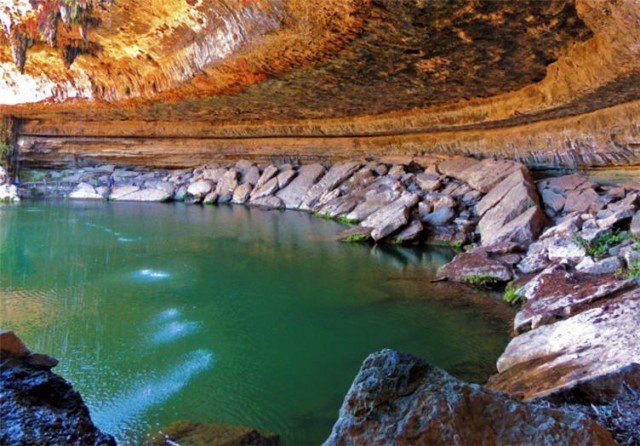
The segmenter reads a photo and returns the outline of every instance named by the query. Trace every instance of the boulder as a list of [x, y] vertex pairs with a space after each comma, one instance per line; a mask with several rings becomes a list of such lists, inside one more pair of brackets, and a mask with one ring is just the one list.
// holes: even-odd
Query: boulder
[[435, 173], [421, 173], [415, 176], [416, 184], [424, 191], [429, 192], [433, 192], [439, 189], [442, 184], [441, 180], [441, 176]]
[[271, 178], [259, 186], [256, 186], [252, 191], [250, 195], [251, 200], [257, 199], [273, 195], [278, 189], [278, 178]]
[[390, 235], [407, 224], [410, 210], [419, 200], [419, 196], [409, 193], [405, 193], [394, 201], [368, 216], [361, 224], [362, 227], [373, 228], [371, 235], [374, 240], [378, 241]]
[[513, 272], [511, 267], [500, 260], [492, 257], [486, 249], [482, 248], [476, 248], [476, 249], [456, 255], [453, 260], [444, 266], [439, 274], [439, 278], [445, 279], [456, 282], [465, 283], [481, 286], [492, 286], [509, 282], [513, 277]]
[[239, 183], [238, 182], [238, 171], [234, 169], [229, 169], [218, 182], [216, 187], [215, 192], [218, 196], [218, 203], [227, 203], [231, 201], [234, 192]]
[[465, 383], [411, 355], [390, 350], [382, 350], [367, 357], [349, 390], [339, 411], [339, 417], [324, 445], [492, 445], [496, 444], [577, 445], [611, 445], [615, 443], [609, 432], [585, 415], [557, 410], [530, 403], [517, 401], [503, 394], [488, 390], [478, 385]]
[[289, 169], [285, 169], [280, 172], [277, 176], [278, 186], [279, 189], [282, 189], [288, 185], [292, 180], [292, 179], [296, 177], [297, 173], [294, 169], [290, 168]]
[[487, 159], [475, 164], [471, 164], [468, 168], [459, 172], [451, 172], [451, 176], [466, 183], [474, 189], [483, 193], [487, 193], [506, 178], [517, 171], [527, 169], [521, 164], [516, 162], [505, 160], [499, 160]]
[[539, 206], [532, 206], [524, 212], [510, 221], [505, 222], [504, 226], [498, 227], [495, 223], [501, 219], [497, 217], [492, 223], [488, 212], [483, 219], [488, 219], [480, 230], [482, 245], [489, 245], [506, 241], [512, 241], [523, 244], [528, 244], [535, 240], [542, 231], [547, 222], [547, 218]]
[[188, 194], [196, 199], [202, 199], [213, 190], [214, 184], [212, 180], [207, 179], [203, 179], [194, 182], [189, 185], [187, 189]]
[[280, 209], [284, 208], [284, 204], [282, 200], [275, 196], [270, 196], [266, 197], [258, 198], [251, 201], [250, 204], [256, 206], [268, 209]]
[[383, 208], [395, 200], [400, 196], [400, 193], [393, 189], [384, 189], [380, 191], [371, 191], [365, 195], [364, 201], [358, 203], [346, 216], [346, 218], [352, 221], [360, 221], [365, 219], [374, 213]]
[[[519, 207], [517, 214], [521, 213], [528, 208], [538, 203], [538, 197], [535, 191], [532, 180], [528, 172], [523, 169], [518, 169], [498, 184], [485, 195], [478, 203], [476, 207], [476, 213], [481, 217], [500, 203], [507, 197], [507, 201], [515, 197], [520, 199], [520, 203], [512, 207]], [[523, 197], [517, 197], [520, 193]]]
[[260, 172], [257, 166], [254, 165], [250, 167], [245, 171], [243, 171], [241, 178], [241, 183], [244, 184], [249, 183], [252, 187], [256, 185], [259, 180], [261, 176]]
[[553, 214], [561, 212], [564, 208], [566, 200], [563, 195], [551, 189], [543, 189], [540, 194], [544, 205], [547, 209], [551, 210]]
[[286, 208], [291, 209], [298, 209], [302, 203], [308, 191], [320, 177], [324, 174], [325, 170], [320, 164], [311, 164], [302, 166], [299, 169], [296, 177], [285, 187], [280, 189], [280, 191], [275, 195], [282, 200]]
[[639, 211], [634, 214], [634, 215], [631, 222], [630, 229], [632, 235], [636, 237], [640, 236], [640, 211]]
[[0, 186], [0, 202], [16, 202], [20, 201], [16, 185], [4, 184]]
[[345, 216], [355, 209], [361, 202], [361, 198], [352, 193], [348, 195], [343, 195], [332, 199], [316, 210], [320, 213], [329, 217], [334, 218], [340, 216]]
[[414, 218], [410, 221], [408, 225], [403, 229], [395, 236], [394, 241], [399, 243], [410, 242], [418, 239], [424, 230], [424, 226], [422, 224], [419, 219]]
[[95, 190], [95, 189], [91, 184], [87, 183], [79, 183], [69, 195], [69, 199], [94, 200], [102, 200], [106, 198]]
[[588, 274], [570, 271], [565, 264], [554, 264], [543, 271], [520, 288], [519, 293], [526, 298], [526, 302], [516, 315], [514, 321], [514, 330], [519, 333], [534, 329], [546, 323], [567, 318], [583, 310], [597, 301], [611, 297], [634, 286], [634, 282], [630, 280], [619, 280], [614, 274]]
[[421, 213], [420, 218], [423, 222], [431, 226], [440, 226], [445, 225], [452, 221], [456, 216], [455, 208], [451, 207], [443, 207], [433, 211], [429, 213]]
[[473, 158], [467, 157], [458, 157], [447, 160], [441, 161], [437, 166], [438, 171], [444, 175], [454, 178], [458, 178], [462, 172], [479, 164], [479, 161]]
[[353, 162], [335, 163], [324, 176], [315, 184], [309, 188], [298, 209], [305, 210], [311, 210], [317, 203], [321, 196], [329, 192], [348, 178], [360, 167], [360, 164]]
[[497, 363], [499, 374], [489, 380], [489, 387], [525, 399], [554, 396], [562, 396], [563, 400], [574, 400], [581, 403], [600, 403], [614, 400], [627, 385], [640, 390], [640, 341], [637, 335], [637, 328], [640, 324], [640, 290], [636, 289], [568, 318], [533, 330], [513, 338]]
[[573, 212], [584, 213], [589, 211], [596, 207], [599, 196], [595, 190], [590, 188], [583, 190], [579, 190], [569, 193], [566, 199], [563, 211], [567, 213]]
[[610, 257], [595, 261], [590, 257], [586, 257], [576, 266], [576, 270], [584, 273], [593, 274], [614, 274], [622, 268], [622, 260], [617, 257]]
[[127, 201], [150, 202], [162, 202], [170, 200], [172, 195], [165, 190], [155, 189], [138, 189], [128, 193], [120, 193], [116, 196], [112, 193], [110, 199], [114, 201]]
[[249, 198], [251, 192], [253, 188], [252, 184], [249, 181], [238, 186], [234, 191], [232, 199], [232, 203], [239, 204], [243, 204], [247, 202]]
[[70, 384], [50, 370], [57, 364], [56, 360], [45, 355], [30, 352], [14, 334], [9, 332], [1, 332], [0, 337], [0, 429], [0, 445], [32, 445], [111, 446], [116, 444], [112, 437], [99, 431], [93, 423], [88, 410], [81, 397]]
[[542, 192], [543, 189], [548, 189], [566, 196], [567, 193], [576, 189], [580, 186], [587, 182], [587, 179], [583, 176], [579, 174], [572, 174], [563, 176], [546, 179], [539, 183], [539, 188]]
[[214, 190], [206, 195], [202, 201], [203, 204], [208, 205], [215, 204], [219, 197], [218, 195]]
[[120, 186], [116, 186], [112, 187], [109, 197], [109, 200], [117, 200], [124, 196], [131, 194], [140, 190], [140, 188], [136, 186], [130, 185], [124, 185]]
[[[260, 188], [277, 175], [279, 171], [277, 167], [273, 165], [268, 165], [264, 170], [255, 185], [255, 189], [253, 190], [257, 190]], [[277, 179], [276, 181], [276, 187], [277, 185]]]

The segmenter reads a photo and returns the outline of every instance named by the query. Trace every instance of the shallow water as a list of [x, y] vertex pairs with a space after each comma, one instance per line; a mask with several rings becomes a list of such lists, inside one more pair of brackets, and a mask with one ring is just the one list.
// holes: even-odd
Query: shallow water
[[271, 212], [241, 207], [205, 207], [189, 205], [73, 202], [42, 202], [0, 207], [0, 327], [16, 331], [32, 350], [49, 354], [62, 360], [56, 371], [72, 382], [90, 407], [95, 423], [122, 442], [142, 443], [148, 434], [179, 419], [238, 424], [281, 435], [285, 444], [318, 444], [327, 437], [346, 391], [367, 354], [386, 347], [410, 352], [469, 380], [485, 380], [508, 341], [509, 312], [495, 296], [428, 282], [452, 253], [446, 251], [345, 245], [328, 240], [344, 226], [297, 212]]

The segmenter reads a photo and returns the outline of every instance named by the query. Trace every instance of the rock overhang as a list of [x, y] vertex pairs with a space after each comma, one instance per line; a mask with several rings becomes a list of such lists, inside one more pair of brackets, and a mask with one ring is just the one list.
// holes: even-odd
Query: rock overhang
[[[17, 71], [7, 44], [0, 46], [2, 95], [0, 113], [22, 119], [21, 136], [26, 151], [67, 150], [82, 158], [81, 144], [103, 152], [105, 147], [142, 148], [141, 138], [151, 138], [160, 152], [170, 153], [171, 138], [197, 138], [185, 144], [185, 153], [197, 149], [213, 156], [275, 152], [278, 145], [285, 154], [317, 157], [388, 153], [460, 153], [517, 158], [532, 164], [599, 164], [636, 163], [640, 138], [637, 119], [640, 69], [637, 56], [640, 6], [632, 0], [606, 4], [597, 0], [529, 0], [517, 3], [503, 0], [446, 1], [336, 0], [323, 2], [296, 0], [174, 0], [157, 4], [133, 0], [120, 0], [95, 12], [99, 19], [87, 38], [100, 51], [78, 55], [67, 69], [59, 49], [40, 43], [28, 50], [23, 75]], [[46, 102], [9, 105], [31, 96]], [[88, 142], [77, 138], [99, 138]]]

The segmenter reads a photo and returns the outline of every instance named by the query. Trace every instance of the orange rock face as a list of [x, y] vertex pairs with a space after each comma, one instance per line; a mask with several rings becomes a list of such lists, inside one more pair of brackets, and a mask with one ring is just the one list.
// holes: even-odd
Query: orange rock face
[[[309, 159], [329, 159], [393, 155], [468, 154], [514, 158], [536, 165], [600, 165], [637, 163], [640, 150], [640, 57], [640, 4], [634, 0], [523, 0], [516, 5], [508, 0], [175, 0], [157, 1], [121, 0], [92, 8], [78, 26], [58, 20], [57, 40], [52, 44], [49, 32], [34, 33], [33, 45], [26, 49], [23, 71], [11, 40], [12, 23], [29, 22], [28, 0], [3, 0], [7, 7], [0, 14], [5, 36], [0, 38], [0, 114], [18, 119], [18, 147], [27, 166], [103, 161], [164, 166], [181, 166], [239, 157]], [[72, 61], [65, 52], [71, 41], [77, 49]], [[88, 21], [91, 25], [86, 34], [81, 25]]]

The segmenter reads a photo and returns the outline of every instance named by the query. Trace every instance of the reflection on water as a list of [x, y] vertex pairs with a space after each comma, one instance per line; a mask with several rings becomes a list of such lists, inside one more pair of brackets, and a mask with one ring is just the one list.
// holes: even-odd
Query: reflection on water
[[134, 430], [140, 422], [140, 416], [154, 406], [164, 402], [177, 393], [196, 375], [209, 368], [213, 363], [214, 358], [213, 353], [207, 350], [198, 350], [188, 354], [182, 361], [168, 370], [165, 374], [158, 376], [150, 376], [143, 381], [134, 383], [131, 388], [127, 388], [123, 393], [107, 401], [92, 411], [92, 417], [95, 423], [108, 433], [121, 438], [124, 432]]
[[511, 313], [493, 296], [431, 282], [438, 267], [450, 257], [450, 251], [344, 244], [327, 241], [344, 226], [296, 212], [269, 212], [241, 207], [208, 207], [164, 204], [59, 202], [0, 207], [0, 327], [15, 330], [33, 350], [48, 353], [62, 360], [56, 371], [69, 379], [83, 395], [98, 425], [123, 443], [143, 441], [147, 434], [180, 419], [246, 425], [260, 430], [279, 433], [287, 444], [319, 444], [327, 437], [345, 393], [366, 354], [387, 347], [411, 352], [468, 379], [485, 380], [507, 342]]

